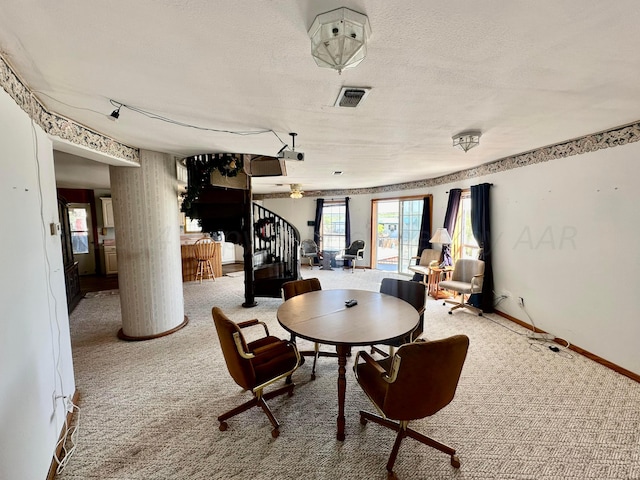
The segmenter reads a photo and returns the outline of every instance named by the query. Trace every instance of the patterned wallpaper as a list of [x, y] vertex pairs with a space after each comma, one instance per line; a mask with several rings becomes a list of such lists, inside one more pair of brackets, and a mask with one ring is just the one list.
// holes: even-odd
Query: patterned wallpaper
[[[575, 139], [497, 160], [472, 168], [439, 177], [404, 183], [377, 187], [341, 190], [305, 191], [305, 197], [317, 197], [346, 196], [358, 194], [372, 194], [424, 188], [436, 186], [496, 173], [552, 160], [632, 143], [640, 140], [640, 121], [627, 125], [613, 128], [603, 132], [588, 135]], [[289, 198], [289, 192], [273, 194], [253, 194], [254, 200], [277, 198]]]
[[109, 166], [114, 212], [123, 333], [130, 337], [143, 337], [157, 335], [175, 328], [184, 321], [180, 235], [180, 227], [177, 222], [178, 208], [175, 174], [175, 159], [171, 155], [141, 150], [140, 155], [141, 168]]
[[0, 85], [9, 94], [19, 107], [29, 115], [47, 134], [61, 138], [75, 144], [115, 157], [139, 163], [139, 150], [125, 145], [73, 121], [48, 111], [29, 89], [19, 79], [4, 58], [0, 54]]

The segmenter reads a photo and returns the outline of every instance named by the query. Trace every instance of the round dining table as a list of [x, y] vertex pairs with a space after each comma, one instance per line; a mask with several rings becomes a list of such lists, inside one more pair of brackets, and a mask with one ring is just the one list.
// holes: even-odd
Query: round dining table
[[[410, 304], [398, 298], [377, 292], [352, 289], [332, 289], [315, 291], [295, 296], [287, 300], [278, 308], [277, 319], [282, 327], [297, 337], [322, 344], [336, 345], [338, 360], [338, 378], [337, 382], [338, 396], [337, 439], [342, 441], [345, 437], [345, 422], [344, 408], [346, 392], [346, 363], [351, 347], [381, 344], [406, 337], [419, 325], [419, 314]], [[350, 300], [354, 300], [358, 303], [350, 307], [345, 304]]]

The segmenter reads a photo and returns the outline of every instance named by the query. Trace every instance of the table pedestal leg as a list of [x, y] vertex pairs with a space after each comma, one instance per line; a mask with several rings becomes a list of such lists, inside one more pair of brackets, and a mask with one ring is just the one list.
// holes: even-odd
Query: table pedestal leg
[[344, 441], [345, 437], [345, 412], [346, 382], [346, 357], [351, 347], [339, 345], [336, 347], [338, 358], [338, 379], [337, 383], [338, 391], [338, 406], [337, 429], [337, 439], [340, 441]]

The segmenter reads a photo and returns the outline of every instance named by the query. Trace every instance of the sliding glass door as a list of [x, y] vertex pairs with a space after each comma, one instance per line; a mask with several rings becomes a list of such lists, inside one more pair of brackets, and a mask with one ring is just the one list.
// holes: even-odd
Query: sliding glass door
[[375, 268], [396, 273], [410, 273], [408, 267], [411, 263], [411, 257], [417, 254], [419, 235], [423, 204], [423, 198], [395, 198], [387, 199], [373, 200], [372, 206], [373, 210], [372, 218], [375, 220], [377, 227], [374, 231], [375, 241], [373, 258], [375, 262]]

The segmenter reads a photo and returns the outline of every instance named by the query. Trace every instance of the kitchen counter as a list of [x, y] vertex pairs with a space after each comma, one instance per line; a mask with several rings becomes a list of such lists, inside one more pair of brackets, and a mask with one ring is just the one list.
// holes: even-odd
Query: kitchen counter
[[[182, 270], [182, 276], [183, 282], [192, 281], [194, 280], [198, 262], [195, 258], [194, 246], [195, 240], [191, 243], [182, 243], [181, 246]], [[214, 273], [216, 277], [222, 277], [222, 267], [221, 258], [222, 242], [215, 242], [216, 246], [213, 260], [212, 261]]]

